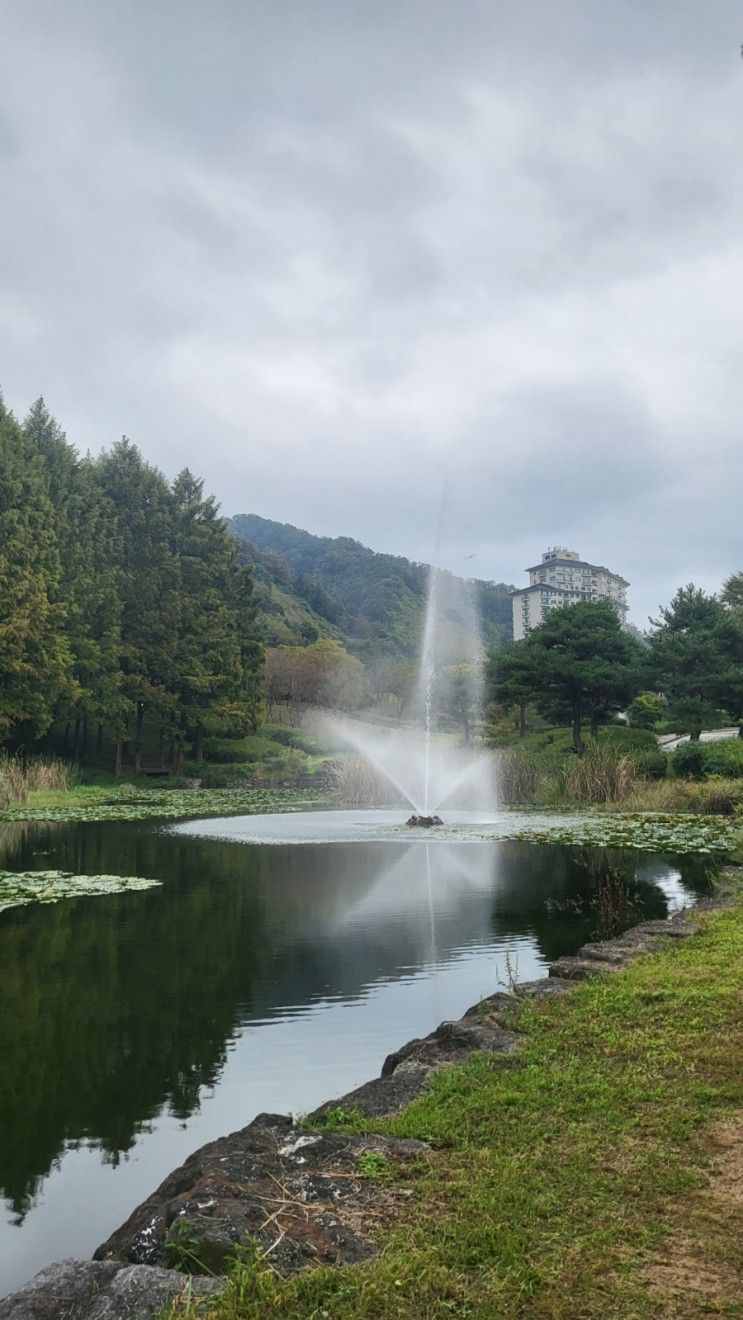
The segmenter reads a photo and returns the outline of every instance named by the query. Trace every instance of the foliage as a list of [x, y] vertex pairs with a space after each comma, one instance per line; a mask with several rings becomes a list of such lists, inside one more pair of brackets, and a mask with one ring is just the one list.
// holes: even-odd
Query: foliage
[[142, 768], [144, 728], [155, 729], [162, 763], [167, 743], [176, 771], [181, 767], [185, 739], [193, 739], [196, 759], [200, 761], [205, 731], [247, 731], [257, 724], [262, 654], [249, 573], [239, 562], [237, 545], [212, 498], [204, 498], [202, 484], [185, 469], [171, 485], [125, 438], [95, 460], [80, 458], [40, 398], [21, 427], [0, 403], [0, 516], [4, 533], [0, 549], [0, 746], [25, 747], [45, 736], [49, 745], [79, 760], [90, 756], [89, 726], [95, 726], [96, 758], [102, 762], [104, 744], [116, 750], [116, 768], [120, 771], [128, 749], [136, 769]]
[[[436, 1151], [423, 1166], [398, 1175], [396, 1208], [379, 1227], [380, 1255], [363, 1267], [317, 1268], [284, 1280], [265, 1269], [239, 1297], [235, 1282], [203, 1309], [207, 1320], [258, 1320], [263, 1317], [399, 1320], [407, 1316], [531, 1317], [538, 1320], [609, 1316], [648, 1320], [660, 1314], [691, 1317], [709, 1311], [735, 1313], [738, 1301], [733, 1291], [722, 1308], [704, 1299], [705, 1278], [724, 1279], [739, 1256], [739, 1227], [727, 1204], [700, 1195], [710, 1165], [710, 1129], [739, 1106], [743, 1051], [739, 1007], [739, 970], [743, 946], [743, 906], [706, 918], [700, 935], [638, 961], [618, 975], [591, 980], [569, 995], [522, 1003], [519, 1024], [521, 1050], [503, 1068], [488, 1054], [434, 1074], [424, 1095], [392, 1120], [362, 1120], [359, 1127], [427, 1141]], [[682, 1240], [702, 1279], [670, 1298], [648, 1275], [647, 1262], [673, 1238]]]
[[532, 700], [544, 715], [556, 722], [572, 724], [574, 751], [583, 752], [582, 729], [584, 719], [590, 719], [593, 732], [597, 732], [599, 721], [622, 708], [640, 687], [645, 657], [643, 645], [622, 628], [614, 607], [607, 601], [581, 602], [551, 611], [546, 620], [530, 632], [527, 638], [491, 656], [488, 673], [491, 697], [497, 701], [524, 702]]
[[689, 742], [680, 744], [670, 758], [676, 776], [702, 780], [712, 776], [725, 776], [731, 778], [743, 778], [743, 741], [734, 738], [705, 742]]
[[290, 720], [294, 720], [302, 709], [317, 707], [352, 711], [360, 706], [367, 694], [362, 663], [357, 658], [349, 654], [339, 641], [328, 639], [320, 639], [310, 645], [302, 647], [280, 647], [267, 651], [265, 673], [266, 701], [269, 717], [278, 702], [288, 705]]
[[666, 699], [662, 694], [648, 691], [639, 693], [630, 704], [627, 711], [628, 721], [630, 726], [641, 729], [651, 730], [667, 718], [668, 704]]
[[64, 631], [65, 608], [62, 598], [60, 550], [54, 524], [54, 511], [46, 487], [43, 463], [23, 431], [0, 400], [0, 646], [0, 745], [13, 739], [37, 738], [50, 727], [56, 708], [75, 692], [69, 643]]
[[655, 622], [650, 641], [650, 658], [657, 685], [667, 698], [669, 705], [669, 718], [677, 732], [688, 732], [695, 741], [704, 728], [717, 727], [721, 721], [721, 708], [735, 721], [743, 721], [743, 621], [735, 610], [728, 608], [719, 600], [690, 584], [678, 590], [668, 608], [661, 609], [659, 620]]
[[[348, 647], [368, 664], [382, 657], [394, 660], [417, 655], [428, 591], [428, 565], [412, 563], [401, 557], [377, 553], [349, 538], [318, 537], [300, 529], [251, 515], [239, 515], [232, 520], [232, 529], [246, 548], [246, 559], [267, 575], [266, 584], [276, 602], [275, 574], [278, 569], [282, 575], [282, 609], [286, 622], [290, 622], [287, 592], [313, 610], [313, 619], [324, 635], [341, 635]], [[479, 581], [474, 584], [487, 644], [497, 644], [511, 637], [512, 608], [507, 584]], [[462, 639], [471, 637], [471, 619], [457, 602], [463, 593], [455, 591], [446, 605], [447, 622], [456, 650], [468, 655], [471, 645], [462, 646]], [[316, 640], [303, 637], [296, 631], [288, 641]], [[445, 575], [461, 587], [461, 580]], [[306, 613], [297, 617], [311, 623]]]

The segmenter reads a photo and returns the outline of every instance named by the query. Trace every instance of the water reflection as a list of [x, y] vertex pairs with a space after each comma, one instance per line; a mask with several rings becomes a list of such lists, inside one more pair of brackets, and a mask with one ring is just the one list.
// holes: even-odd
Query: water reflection
[[[202, 1142], [248, 1121], [261, 1109], [306, 1109], [375, 1073], [386, 1052], [493, 990], [507, 950], [517, 950], [521, 977], [538, 976], [547, 961], [574, 949], [592, 933], [591, 878], [572, 849], [515, 843], [340, 843], [266, 847], [173, 834], [142, 824], [108, 823], [5, 831], [0, 842], [0, 867], [151, 876], [167, 881], [162, 889], [7, 911], [0, 920], [0, 1187], [18, 1227], [0, 1229], [0, 1293], [55, 1255], [89, 1251], [178, 1160]], [[645, 912], [660, 916], [705, 885], [702, 867], [618, 853], [612, 859], [641, 895]], [[72, 1222], [61, 1190], [74, 1184], [77, 1210]], [[91, 1175], [89, 1145], [106, 1171]]]

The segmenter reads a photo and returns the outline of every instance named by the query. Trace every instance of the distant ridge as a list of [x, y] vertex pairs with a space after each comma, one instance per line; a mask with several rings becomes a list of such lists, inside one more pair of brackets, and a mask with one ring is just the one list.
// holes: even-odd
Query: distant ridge
[[[372, 550], [350, 537], [324, 537], [252, 514], [241, 514], [231, 519], [232, 530], [244, 546], [243, 558], [254, 566], [258, 597], [270, 644], [310, 641], [319, 636], [337, 636], [366, 663], [376, 658], [412, 656], [418, 651], [427, 592], [429, 565]], [[484, 642], [490, 647], [509, 639], [512, 635], [510, 585], [474, 580], [481, 616]], [[467, 638], [471, 628], [466, 614], [453, 603], [447, 610], [452, 661], [468, 653]], [[465, 581], [447, 573], [452, 584]], [[457, 592], [447, 593], [456, 600]]]

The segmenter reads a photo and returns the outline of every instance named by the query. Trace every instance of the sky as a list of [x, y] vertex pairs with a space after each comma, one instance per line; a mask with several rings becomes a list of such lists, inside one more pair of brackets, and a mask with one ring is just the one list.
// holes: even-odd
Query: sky
[[721, 0], [237, 0], [3, 0], [0, 58], [0, 388], [19, 417], [40, 393], [77, 447], [95, 452], [126, 434], [170, 477], [187, 464], [231, 513], [249, 512], [519, 586], [548, 545], [566, 545], [629, 579], [630, 618], [641, 626], [688, 580], [715, 591], [728, 573], [742, 568], [743, 420], [743, 5]]

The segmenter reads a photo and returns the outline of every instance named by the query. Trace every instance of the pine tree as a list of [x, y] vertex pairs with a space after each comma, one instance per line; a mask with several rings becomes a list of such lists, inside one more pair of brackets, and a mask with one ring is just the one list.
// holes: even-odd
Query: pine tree
[[64, 608], [60, 597], [61, 569], [53, 510], [46, 490], [41, 459], [33, 451], [22, 430], [0, 399], [0, 638], [0, 742], [41, 736], [48, 728], [59, 700], [74, 695], [70, 655], [64, 631]]
[[526, 639], [495, 653], [490, 671], [495, 699], [525, 702], [532, 699], [542, 714], [558, 723], [570, 723], [573, 733], [573, 748], [580, 755], [583, 751], [582, 732], [585, 719], [590, 718], [592, 732], [596, 732], [599, 720], [626, 705], [641, 687], [645, 660], [643, 646], [620, 625], [616, 609], [607, 601], [580, 602], [551, 611], [544, 622], [529, 633]]
[[55, 713], [67, 726], [74, 725], [74, 757], [86, 754], [89, 723], [95, 721], [100, 729], [105, 719], [117, 721], [121, 717], [120, 616], [119, 578], [114, 530], [105, 498], [96, 481], [94, 468], [90, 460], [81, 460], [40, 398], [32, 407], [24, 424], [25, 434], [42, 461], [46, 489], [52, 505], [60, 556], [60, 593], [65, 612], [63, 631], [72, 662], [73, 683], [64, 706]]
[[176, 734], [178, 723], [176, 677], [178, 642], [178, 575], [175, 550], [174, 503], [167, 481], [159, 471], [145, 462], [136, 447], [124, 438], [99, 458], [94, 466], [95, 478], [108, 504], [119, 559], [121, 692], [124, 700], [122, 717], [115, 708], [111, 713], [117, 744], [116, 769], [120, 774], [124, 744], [133, 744], [135, 768], [139, 771], [142, 765], [142, 739], [145, 715], [158, 722], [164, 733]]
[[[743, 659], [740, 628], [733, 617], [716, 597], [689, 584], [677, 591], [669, 607], [662, 609], [651, 638], [650, 655], [657, 686], [669, 701], [669, 716], [677, 732], [688, 732], [693, 740], [698, 739], [702, 730], [718, 724], [720, 707], [737, 707], [741, 696]], [[738, 716], [740, 707], [730, 710], [734, 718]]]

